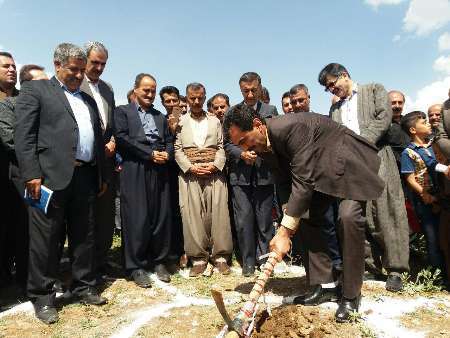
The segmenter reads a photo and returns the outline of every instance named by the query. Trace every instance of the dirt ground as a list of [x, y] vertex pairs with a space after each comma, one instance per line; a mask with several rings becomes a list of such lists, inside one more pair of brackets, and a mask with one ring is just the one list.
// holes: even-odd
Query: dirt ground
[[[225, 325], [210, 295], [211, 288], [222, 289], [227, 309], [232, 316], [236, 315], [248, 297], [255, 277], [246, 278], [241, 275], [239, 267], [235, 262], [230, 275], [224, 276], [215, 272], [209, 277], [189, 278], [187, 269], [173, 275], [171, 284], [162, 283], [152, 276], [154, 283], [151, 289], [142, 289], [125, 279], [118, 263], [115, 278], [108, 282], [102, 291], [102, 295], [108, 299], [108, 304], [101, 307], [87, 306], [60, 300], [59, 309], [60, 322], [50, 326], [43, 324], [35, 318], [30, 304], [16, 298], [12, 290], [3, 290], [0, 294], [0, 337], [50, 337], [54, 338], [73, 337], [107, 337], [116, 338], [149, 337], [177, 338], [186, 337], [205, 338], [216, 337]], [[304, 272], [300, 267], [281, 265], [266, 286], [265, 303], [261, 303], [252, 337], [259, 338], [285, 337], [289, 338], [304, 337], [316, 338], [329, 337], [450, 337], [450, 295], [446, 292], [435, 292], [415, 295], [407, 294], [394, 294], [386, 291], [382, 282], [365, 282], [362, 290], [363, 300], [361, 314], [353, 318], [354, 322], [340, 325], [334, 321], [334, 314], [337, 304], [330, 303], [317, 307], [305, 307], [292, 305], [292, 297], [308, 291]], [[119, 262], [118, 250], [111, 250], [111, 261]], [[268, 306], [272, 316], [265, 311]], [[392, 310], [396, 310], [384, 314], [386, 309]], [[393, 329], [396, 333], [390, 334]]]

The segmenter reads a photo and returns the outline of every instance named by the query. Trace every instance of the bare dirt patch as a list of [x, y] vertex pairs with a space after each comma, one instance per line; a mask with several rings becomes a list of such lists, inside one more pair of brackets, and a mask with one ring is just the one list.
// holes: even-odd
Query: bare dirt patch
[[20, 313], [2, 318], [0, 322], [0, 337], [74, 337], [106, 337], [113, 333], [119, 328], [132, 320], [133, 311], [141, 308], [146, 307], [166, 301], [168, 298], [164, 292], [155, 288], [145, 290], [137, 287], [134, 283], [123, 280], [118, 280], [103, 291], [102, 295], [108, 299], [108, 304], [100, 307], [92, 306], [86, 306], [76, 303], [66, 305], [59, 309], [59, 314], [60, 320], [56, 324], [49, 326], [42, 323], [34, 317], [34, 313]]
[[426, 337], [450, 337], [450, 307], [443, 303], [440, 303], [435, 306], [424, 306], [416, 308], [415, 310], [400, 317], [400, 323], [407, 328], [414, 329], [420, 328], [421, 331], [425, 332]]

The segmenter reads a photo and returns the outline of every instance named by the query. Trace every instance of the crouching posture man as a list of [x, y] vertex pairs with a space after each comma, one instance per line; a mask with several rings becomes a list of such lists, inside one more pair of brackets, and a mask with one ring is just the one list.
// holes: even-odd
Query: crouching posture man
[[282, 194], [288, 196], [288, 201], [282, 201], [284, 213], [280, 228], [270, 244], [271, 249], [284, 255], [289, 251], [291, 244], [290, 239], [299, 227], [305, 226], [309, 234], [306, 246], [310, 275], [310, 284], [324, 284], [333, 282], [332, 262], [327, 253], [327, 243], [318, 226], [324, 223], [324, 213], [337, 198], [342, 199], [339, 209], [343, 238], [343, 277], [342, 296], [336, 315], [336, 320], [341, 322], [348, 321], [351, 312], [359, 309], [364, 268], [365, 212], [365, 201], [376, 199], [382, 192], [384, 184], [377, 174], [380, 160], [377, 155], [377, 149], [367, 141], [350, 130], [324, 116], [314, 113], [290, 114], [264, 121], [257, 113], [244, 105], [237, 105], [228, 112], [224, 124], [224, 128], [233, 143], [240, 146], [244, 150], [253, 150], [265, 159], [280, 182], [291, 181], [290, 192]]

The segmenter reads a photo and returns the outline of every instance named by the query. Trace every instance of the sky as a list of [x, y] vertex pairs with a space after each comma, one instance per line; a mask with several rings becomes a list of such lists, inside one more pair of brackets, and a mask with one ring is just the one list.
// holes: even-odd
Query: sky
[[[339, 62], [348, 69], [352, 78], [359, 83], [379, 82], [388, 90], [401, 90], [407, 97], [406, 111], [416, 109], [426, 110], [429, 105], [446, 100], [450, 86], [450, 0], [341, 0], [337, 1], [275, 0], [181, 0], [163, 1], [141, 0], [116, 1], [94, 0], [0, 0], [0, 20], [3, 28], [0, 37], [0, 50], [12, 52], [18, 66], [30, 63], [43, 65], [50, 74], [54, 73], [52, 58], [56, 45], [62, 42], [71, 42], [81, 46], [88, 41], [100, 41], [109, 49], [109, 60], [102, 78], [113, 86], [118, 104], [126, 104], [126, 92], [132, 88], [135, 76], [140, 72], [150, 73], [157, 79], [158, 87], [174, 85], [184, 94], [186, 85], [191, 82], [200, 82], [205, 85], [208, 98], [218, 92], [228, 93], [232, 104], [242, 101], [237, 79], [245, 72], [254, 71], [260, 74], [263, 84], [270, 91], [271, 101], [281, 111], [281, 95], [295, 84], [305, 83], [310, 89], [312, 111], [328, 114], [331, 98], [318, 83], [317, 78], [321, 69], [330, 62]], [[156, 98], [155, 106], [161, 110], [160, 99]]]

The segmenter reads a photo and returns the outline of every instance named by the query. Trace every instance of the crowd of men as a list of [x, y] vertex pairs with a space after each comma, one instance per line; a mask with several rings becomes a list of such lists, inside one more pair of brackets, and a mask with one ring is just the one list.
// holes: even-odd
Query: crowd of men
[[[315, 305], [328, 301], [339, 301], [336, 320], [348, 321], [352, 311], [359, 311], [364, 270], [387, 274], [386, 289], [396, 293], [402, 289], [401, 273], [409, 271], [410, 233], [421, 231], [425, 235], [428, 264], [442, 271], [443, 280], [450, 281], [450, 166], [450, 100], [432, 105], [427, 112], [403, 112], [406, 96], [398, 90], [387, 92], [380, 83], [358, 84], [343, 65], [332, 63], [320, 70], [318, 81], [332, 97], [329, 116], [316, 114], [310, 110], [311, 98], [306, 84], [296, 84], [281, 97], [283, 116], [279, 116], [258, 73], [246, 72], [237, 80], [244, 100], [230, 108], [229, 97], [223, 93], [211, 95], [204, 109], [207, 93], [204, 85], [196, 82], [187, 84], [184, 97], [175, 86], [161, 87], [159, 95], [165, 114], [153, 107], [158, 92], [157, 79], [149, 73], [139, 73], [128, 95], [128, 104], [116, 106], [112, 85], [100, 79], [108, 61], [108, 51], [102, 43], [89, 41], [84, 48], [68, 43], [57, 45], [53, 58], [55, 75], [49, 80], [42, 66], [24, 65], [19, 73], [20, 91], [16, 89], [17, 75], [15, 61], [10, 53], [0, 51], [0, 179], [4, 199], [0, 229], [0, 288], [17, 283], [33, 303], [37, 318], [49, 324], [57, 321], [56, 294], [61, 288], [59, 266], [66, 237], [71, 267], [70, 298], [86, 304], [101, 305], [108, 301], [97, 292], [111, 271], [108, 255], [116, 228], [121, 229], [123, 266], [128, 277], [142, 288], [151, 287], [150, 270], [164, 283], [180, 268], [189, 267], [189, 277], [202, 277], [211, 263], [219, 274], [229, 274], [233, 252], [242, 267], [242, 275], [249, 277], [265, 262], [265, 256], [271, 249], [283, 256], [290, 251], [302, 257], [311, 291], [294, 299], [296, 304]], [[40, 200], [44, 186], [53, 192], [47, 209], [29, 206], [25, 199]]]

